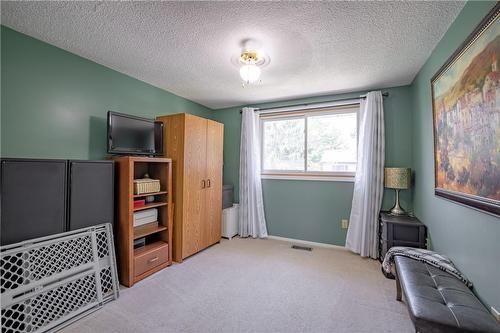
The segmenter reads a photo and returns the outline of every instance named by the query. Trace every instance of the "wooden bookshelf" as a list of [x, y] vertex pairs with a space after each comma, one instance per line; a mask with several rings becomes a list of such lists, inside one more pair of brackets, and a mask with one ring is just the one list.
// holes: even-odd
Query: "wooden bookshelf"
[[[126, 156], [111, 158], [115, 161], [118, 187], [117, 191], [118, 219], [116, 231], [118, 266], [120, 283], [128, 287], [148, 276], [172, 264], [172, 231], [173, 227], [172, 180], [172, 160], [167, 158], [158, 158]], [[160, 191], [152, 193], [134, 194], [133, 180], [143, 178], [146, 173], [153, 179], [160, 179]], [[151, 208], [158, 208], [158, 225], [151, 224], [137, 227], [133, 227], [133, 213]], [[155, 201], [140, 207], [134, 207], [133, 201], [148, 196], [155, 196]], [[145, 237], [146, 244], [143, 248], [134, 249], [134, 240], [138, 239]]]

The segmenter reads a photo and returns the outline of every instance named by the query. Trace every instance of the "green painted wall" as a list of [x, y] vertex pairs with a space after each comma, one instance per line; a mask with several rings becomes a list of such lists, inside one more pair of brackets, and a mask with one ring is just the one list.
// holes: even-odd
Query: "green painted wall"
[[436, 47], [427, 61], [418, 74], [411, 86], [413, 111], [413, 156], [416, 184], [414, 194], [414, 207], [416, 215], [428, 226], [433, 249], [450, 257], [458, 267], [474, 282], [476, 291], [485, 302], [500, 309], [500, 219], [434, 196], [433, 139], [431, 89], [430, 81], [432, 77], [474, 29], [481, 20], [495, 4], [495, 2], [476, 2], [472, 1], [467, 4]]
[[106, 155], [106, 114], [108, 110], [150, 117], [167, 113], [188, 112], [207, 117], [211, 111], [205, 107], [93, 62], [3, 26], [1, 26], [1, 156], [7, 157], [65, 158], [100, 159]]
[[[344, 245], [346, 233], [339, 225], [342, 218], [349, 218], [353, 191], [353, 182], [336, 182], [264, 179], [263, 184], [263, 192], [268, 230], [271, 235], [339, 245]], [[386, 166], [412, 166], [411, 134], [412, 133], [410, 95], [409, 87], [382, 89], [389, 92], [390, 96], [384, 99], [386, 138]], [[215, 110], [214, 119], [225, 124], [224, 157], [224, 184], [235, 184], [235, 196], [238, 201], [239, 163], [239, 155], [241, 120], [239, 111], [241, 107]], [[302, 99], [283, 102], [253, 105], [260, 108], [312, 102], [318, 102], [332, 99], [358, 96], [365, 92], [359, 92], [348, 94]], [[394, 201], [394, 192], [387, 190], [384, 199], [384, 208], [390, 208]], [[406, 191], [402, 196], [402, 204], [406, 207], [411, 208], [411, 191]]]
[[[105, 126], [106, 111], [110, 110], [151, 117], [160, 114], [187, 112], [215, 119], [225, 124], [224, 160], [224, 182], [235, 184], [236, 200], [238, 193], [239, 145], [240, 141], [240, 107], [218, 110], [214, 113], [200, 105], [65, 51], [2, 26], [1, 31], [1, 156], [13, 157], [66, 158], [104, 158], [106, 149]], [[386, 151], [386, 165], [391, 166], [409, 166], [415, 169], [416, 181], [413, 197], [413, 205], [416, 215], [428, 226], [433, 248], [451, 257], [460, 269], [471, 278], [480, 297], [489, 304], [500, 308], [500, 222], [498, 218], [456, 204], [434, 196], [433, 186], [432, 110], [431, 105], [430, 80], [432, 76], [493, 6], [495, 2], [469, 2], [432, 53], [410, 87], [383, 89], [390, 92], [390, 97], [385, 99]], [[353, 187], [353, 183], [277, 180], [263, 180], [264, 197], [269, 231], [273, 235], [341, 245], [345, 243], [345, 231], [340, 228], [340, 219], [349, 217]], [[278, 106], [356, 96], [361, 93], [353, 93], [258, 105], [262, 107]], [[389, 190], [384, 197], [384, 208], [389, 208], [394, 198]], [[411, 191], [402, 194], [404, 207], [411, 207]]]

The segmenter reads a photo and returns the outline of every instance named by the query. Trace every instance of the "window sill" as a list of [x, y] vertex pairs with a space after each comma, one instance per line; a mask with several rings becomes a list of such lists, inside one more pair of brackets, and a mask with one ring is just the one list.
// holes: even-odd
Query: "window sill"
[[315, 181], [323, 181], [346, 182], [354, 182], [356, 176], [335, 176], [327, 175], [329, 176], [307, 175], [290, 175], [268, 174], [262, 174], [261, 179], [289, 180]]

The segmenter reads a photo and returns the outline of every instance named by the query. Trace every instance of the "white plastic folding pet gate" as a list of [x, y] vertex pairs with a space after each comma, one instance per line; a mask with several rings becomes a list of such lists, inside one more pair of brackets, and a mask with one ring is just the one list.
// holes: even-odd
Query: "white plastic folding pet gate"
[[1, 247], [1, 322], [2, 332], [48, 332], [57, 330], [99, 308], [105, 303], [118, 297], [119, 287], [117, 275], [111, 224], [100, 225]]

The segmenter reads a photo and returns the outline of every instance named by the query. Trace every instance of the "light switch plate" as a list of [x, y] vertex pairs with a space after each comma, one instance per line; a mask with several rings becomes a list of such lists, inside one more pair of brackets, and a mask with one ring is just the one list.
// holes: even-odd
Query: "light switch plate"
[[342, 219], [341, 222], [341, 228], [344, 229], [348, 229], [348, 227], [349, 223], [347, 219]]

